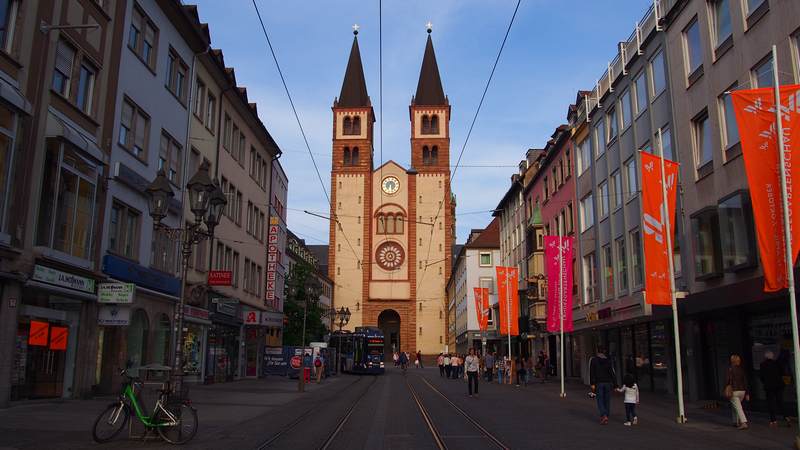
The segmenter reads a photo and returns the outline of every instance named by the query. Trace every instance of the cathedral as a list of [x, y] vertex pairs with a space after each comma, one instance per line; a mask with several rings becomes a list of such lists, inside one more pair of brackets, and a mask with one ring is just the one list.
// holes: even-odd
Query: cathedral
[[365, 81], [356, 30], [339, 97], [332, 103], [333, 121], [329, 263], [329, 276], [335, 283], [334, 299], [336, 308], [348, 307], [352, 314], [348, 327], [375, 326], [384, 330], [386, 355], [393, 351], [421, 352], [425, 355], [435, 355], [444, 350], [447, 310], [445, 289], [451, 268], [451, 250], [455, 240], [454, 199], [450, 191], [450, 106], [443, 89], [429, 28], [416, 93], [409, 104], [411, 168], [405, 168], [390, 159], [376, 169], [374, 158], [374, 112]]

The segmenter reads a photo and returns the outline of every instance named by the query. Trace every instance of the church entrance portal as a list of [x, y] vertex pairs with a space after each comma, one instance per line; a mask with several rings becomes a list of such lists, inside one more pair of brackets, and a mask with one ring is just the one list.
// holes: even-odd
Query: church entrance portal
[[394, 351], [398, 351], [401, 349], [400, 334], [400, 316], [395, 310], [388, 309], [381, 312], [378, 317], [378, 327], [383, 331], [385, 343], [384, 350], [384, 360], [388, 362], [391, 361], [391, 358]]

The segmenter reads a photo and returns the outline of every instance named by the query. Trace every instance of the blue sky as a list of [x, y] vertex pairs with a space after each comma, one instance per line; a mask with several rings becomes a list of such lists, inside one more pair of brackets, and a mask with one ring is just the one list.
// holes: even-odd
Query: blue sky
[[[627, 38], [652, 1], [648, 0], [523, 0], [462, 161], [462, 165], [488, 165], [501, 167], [460, 167], [452, 185], [457, 198], [457, 242], [463, 242], [471, 228], [484, 228], [491, 219], [489, 210], [494, 208], [510, 184], [510, 176], [528, 148], [543, 146], [556, 126], [566, 121], [567, 109], [579, 89], [590, 89], [615, 55], [617, 43]], [[451, 129], [451, 165], [455, 164], [516, 2], [512, 0], [400, 0], [383, 2], [383, 161], [391, 159], [408, 168], [410, 157], [408, 105], [415, 90], [426, 38], [425, 22], [432, 21], [434, 45], [444, 87], [452, 106]], [[360, 24], [359, 42], [369, 92], [379, 122], [379, 51], [378, 0], [294, 1], [256, 0], [262, 15], [327, 189], [330, 185], [331, 104], [339, 93], [352, 39], [352, 24]], [[288, 227], [311, 244], [327, 243], [329, 222], [297, 210], [308, 210], [327, 213], [329, 209], [294, 118], [250, 0], [198, 0], [200, 18], [210, 25], [213, 47], [223, 49], [227, 66], [235, 67], [238, 83], [248, 89], [249, 98], [258, 104], [259, 115], [283, 151], [282, 164], [289, 178]], [[381, 163], [376, 122], [375, 168]]]

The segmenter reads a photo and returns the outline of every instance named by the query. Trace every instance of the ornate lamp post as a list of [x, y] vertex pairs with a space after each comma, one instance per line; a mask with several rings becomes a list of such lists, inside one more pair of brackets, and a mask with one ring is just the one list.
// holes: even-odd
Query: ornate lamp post
[[[349, 308], [342, 307], [337, 311], [335, 313], [335, 319], [336, 319], [340, 334], [341, 334], [342, 328], [349, 322], [351, 315]], [[342, 360], [340, 352], [341, 350], [341, 336], [337, 341], [337, 374], [341, 370], [342, 364]]]
[[219, 224], [220, 216], [227, 201], [216, 180], [212, 181], [209, 174], [209, 163], [204, 161], [186, 185], [189, 192], [189, 206], [194, 215], [194, 221], [187, 223], [184, 227], [172, 228], [162, 223], [168, 212], [170, 199], [175, 196], [163, 169], [159, 171], [155, 179], [146, 189], [149, 196], [149, 213], [154, 222], [154, 227], [164, 232], [170, 240], [180, 239], [182, 254], [181, 278], [182, 282], [181, 295], [175, 314], [176, 326], [173, 368], [176, 390], [180, 390], [183, 374], [183, 324], [187, 269], [194, 245], [202, 241], [213, 237], [215, 227]]

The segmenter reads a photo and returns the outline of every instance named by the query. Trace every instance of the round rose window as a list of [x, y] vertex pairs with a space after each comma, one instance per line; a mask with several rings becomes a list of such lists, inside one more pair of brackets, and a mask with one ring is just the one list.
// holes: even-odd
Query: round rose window
[[400, 268], [404, 261], [404, 252], [401, 246], [395, 242], [385, 242], [379, 246], [376, 252], [376, 257], [378, 265], [383, 269], [388, 271], [392, 271]]

